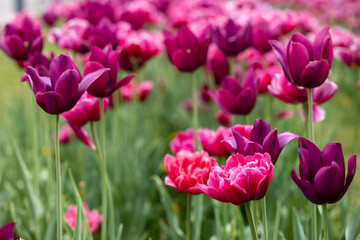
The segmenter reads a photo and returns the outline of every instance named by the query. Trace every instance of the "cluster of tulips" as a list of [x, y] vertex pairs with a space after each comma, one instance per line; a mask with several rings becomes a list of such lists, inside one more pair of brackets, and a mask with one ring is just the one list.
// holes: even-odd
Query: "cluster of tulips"
[[[278, 159], [285, 146], [294, 139], [298, 140], [299, 176], [294, 167], [289, 176], [313, 205], [311, 212], [312, 229], [308, 239], [329, 239], [328, 228], [327, 205], [338, 202], [346, 193], [354, 177], [356, 169], [356, 155], [352, 155], [347, 162], [347, 172], [341, 143], [328, 143], [321, 152], [315, 143], [313, 123], [325, 120], [325, 110], [318, 106], [333, 98], [339, 86], [328, 79], [334, 57], [351, 67], [360, 67], [360, 37], [345, 28], [327, 26], [327, 17], [316, 18], [311, 15], [312, 11], [280, 10], [263, 1], [159, 0], [138, 0], [134, 1], [106, 0], [98, 1], [88, 0], [73, 2], [54, 2], [48, 7], [41, 20], [26, 12], [19, 13], [12, 21], [5, 26], [0, 41], [0, 48], [24, 71], [20, 81], [29, 83], [40, 108], [50, 115], [55, 115], [56, 226], [56, 240], [63, 240], [63, 218], [76, 233], [82, 228], [82, 221], [79, 215], [84, 215], [90, 232], [94, 235], [101, 223], [101, 240], [115, 239], [113, 228], [111, 178], [107, 175], [106, 136], [105, 115], [109, 109], [119, 107], [123, 101], [132, 101], [135, 108], [139, 102], [145, 101], [156, 85], [153, 81], [142, 79], [144, 66], [150, 60], [166, 51], [170, 63], [174, 66], [172, 70], [187, 73], [191, 81], [192, 99], [185, 107], [192, 112], [193, 127], [177, 132], [170, 144], [170, 149], [175, 155], [166, 155], [163, 162], [168, 175], [164, 178], [164, 183], [187, 195], [186, 226], [186, 239], [200, 239], [199, 233], [192, 233], [192, 212], [201, 219], [203, 200], [192, 203], [192, 195], [204, 194], [218, 201], [244, 207], [246, 216], [252, 239], [268, 239], [265, 196], [274, 174], [275, 165], [282, 164]], [[101, 177], [101, 214], [96, 210], [90, 210], [86, 204], [71, 205], [64, 216], [61, 196], [62, 190], [61, 177], [60, 144], [67, 143], [74, 136], [98, 154]], [[303, 120], [307, 131], [297, 135], [290, 130], [279, 134], [277, 129], [271, 129], [272, 117], [265, 120], [257, 117], [253, 125], [249, 124], [248, 117], [256, 105], [259, 95], [272, 96], [287, 104], [301, 104]], [[213, 100], [218, 107], [215, 118], [221, 126], [214, 130], [199, 127], [199, 110], [202, 105], [210, 105]], [[42, 29], [42, 23], [48, 25], [47, 40], [68, 52], [57, 56], [44, 49], [45, 33]], [[257, 231], [257, 220], [253, 213], [256, 209], [255, 200], [262, 200], [262, 231]], [[13, 240], [13, 222], [0, 229], [0, 240]], [[194, 72], [203, 67], [207, 81], [201, 90]], [[318, 204], [322, 206], [323, 233], [317, 233]], [[279, 113], [276, 118], [291, 117], [294, 113], [286, 111]], [[98, 139], [95, 126], [98, 120], [100, 127], [100, 139]], [[91, 126], [91, 137], [84, 127], [89, 122]], [[67, 121], [63, 128], [59, 127], [60, 117]], [[233, 125], [234, 120], [241, 120], [241, 124]]]

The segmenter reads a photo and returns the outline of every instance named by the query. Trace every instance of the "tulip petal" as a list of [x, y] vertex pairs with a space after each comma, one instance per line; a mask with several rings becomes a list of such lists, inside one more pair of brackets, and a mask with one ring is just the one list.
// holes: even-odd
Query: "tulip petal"
[[75, 69], [75, 68], [72, 61], [69, 56], [68, 56], [64, 54], [59, 55], [61, 56], [56, 57], [51, 61], [50, 68], [49, 72], [51, 81], [52, 87], [55, 88], [56, 82], [63, 72], [64, 72], [69, 69]]
[[299, 156], [299, 168], [300, 178], [304, 180], [308, 181], [311, 183], [313, 183], [316, 172], [313, 172], [311, 166], [309, 151], [307, 149], [303, 148], [299, 148], [298, 150]]
[[5, 39], [7, 47], [11, 55], [10, 56], [15, 59], [18, 60], [27, 60], [28, 56], [28, 51], [23, 41], [20, 37], [15, 35], [11, 35]]
[[299, 43], [295, 42], [291, 42], [289, 45], [288, 61], [290, 73], [296, 84], [297, 85], [299, 85], [301, 81], [301, 75], [303, 71], [309, 62], [310, 60], [309, 55], [305, 46]]
[[46, 112], [50, 114], [59, 114], [66, 111], [71, 110], [65, 108], [65, 100], [62, 95], [56, 92], [52, 91], [47, 91], [49, 92], [39, 92], [35, 94], [36, 101], [41, 108]]
[[313, 203], [318, 204], [323, 204], [324, 202], [320, 199], [319, 195], [316, 190], [314, 186], [309, 182], [305, 180], [303, 180], [298, 177], [294, 168], [292, 168], [291, 173], [291, 177], [293, 180], [303, 193], [307, 199]]
[[267, 122], [261, 119], [256, 119], [254, 123], [254, 126], [250, 134], [250, 140], [259, 144], [262, 145], [265, 138], [269, 133], [271, 130], [270, 123]]
[[311, 174], [312, 178], [310, 179], [314, 179], [316, 172], [318, 172], [321, 167], [321, 152], [315, 144], [306, 139], [302, 137], [300, 137], [299, 140], [299, 145], [300, 149], [302, 148], [306, 149], [309, 153], [309, 161], [311, 165]]
[[190, 51], [192, 50], [177, 49], [179, 50], [174, 51], [172, 55], [172, 61], [177, 68], [181, 71], [188, 72], [193, 72], [198, 67], [194, 54]]
[[313, 93], [313, 100], [315, 104], [319, 105], [327, 101], [334, 96], [338, 88], [338, 87], [334, 82], [327, 80], [323, 83], [323, 84], [318, 87], [312, 89]]
[[273, 50], [276, 57], [283, 69], [285, 75], [288, 81], [294, 84], [295, 84], [295, 82], [290, 73], [289, 67], [287, 61], [285, 50], [283, 46], [279, 41], [273, 40], [269, 40], [269, 42]]
[[230, 76], [227, 76], [222, 80], [221, 85], [222, 89], [226, 90], [231, 92], [234, 97], [235, 99], [240, 92], [241, 92], [242, 88], [238, 80]]
[[214, 100], [221, 109], [228, 113], [233, 114], [235, 113], [235, 107], [234, 107], [236, 100], [230, 92], [226, 90], [221, 90], [223, 89], [213, 92], [209, 92], [209, 94]]
[[0, 233], [0, 239], [3, 240], [12, 240], [13, 238], [13, 231], [15, 224], [14, 222], [6, 224], [2, 228], [1, 226]]
[[58, 79], [55, 86], [55, 92], [56, 92], [62, 95], [65, 101], [65, 105], [69, 105], [74, 104], [77, 100], [79, 83], [78, 85], [79, 80], [81, 77], [77, 71], [73, 69], [69, 69], [62, 73], [62, 74]]
[[43, 47], [43, 40], [42, 36], [37, 37], [34, 41], [33, 41], [29, 47], [29, 51], [32, 53], [37, 52], [41, 52]]
[[38, 72], [33, 67], [29, 66], [28, 68], [27, 66], [27, 74], [29, 78], [30, 85], [35, 95], [38, 92], [43, 92], [47, 91], [47, 88], [46, 83], [43, 79], [43, 78], [39, 76]]
[[104, 69], [100, 69], [94, 72], [92, 72], [86, 75], [82, 80], [79, 85], [79, 97], [88, 89], [91, 84], [95, 81], [104, 73], [110, 70], [109, 68], [102, 68]]
[[244, 149], [244, 153], [242, 154], [249, 155], [254, 155], [256, 153], [260, 153], [262, 152], [261, 145], [260, 145], [257, 143], [250, 141], [248, 141]]
[[310, 62], [305, 68], [301, 75], [299, 84], [297, 84], [307, 88], [312, 88], [317, 87], [324, 83], [329, 73], [330, 67], [327, 60], [322, 59], [318, 61], [318, 60]]
[[89, 58], [89, 61], [94, 61], [99, 63], [105, 66], [107, 62], [107, 57], [103, 50], [96, 46], [92, 46], [91, 49], [91, 54]]
[[176, 184], [168, 177], [170, 176], [166, 176], [164, 181], [165, 185], [171, 186], [172, 187], [177, 188]]
[[279, 147], [280, 151], [282, 151], [282, 150], [291, 140], [295, 138], [298, 139], [299, 137], [299, 136], [291, 132], [287, 131], [285, 132], [284, 132], [278, 135]]
[[329, 67], [331, 67], [333, 59], [333, 49], [332, 40], [331, 36], [329, 32], [330, 27], [326, 25], [316, 36], [313, 44], [314, 52], [314, 60], [318, 60], [325, 59], [328, 61]]
[[275, 165], [281, 150], [280, 150], [278, 138], [277, 133], [277, 129], [275, 129], [268, 133], [267, 135], [264, 139], [263, 141], [262, 148], [262, 153], [267, 153], [271, 156], [271, 160], [274, 165]]
[[222, 194], [215, 188], [211, 186], [208, 186], [204, 184], [197, 184], [201, 191], [210, 197], [221, 202], [228, 202], [227, 198]]
[[79, 139], [82, 142], [91, 149], [94, 150], [96, 150], [96, 147], [89, 135], [87, 133], [85, 129], [70, 122], [68, 122], [70, 126], [71, 126], [74, 131], [75, 134]]
[[344, 195], [347, 191], [354, 177], [356, 170], [356, 155], [351, 155], [348, 161], [348, 170], [346, 179], [345, 184], [342, 191], [340, 195], [336, 201], [340, 200]]
[[[300, 33], [297, 33], [293, 34], [290, 40], [290, 42], [300, 43], [302, 45], [306, 48], [309, 58], [309, 60], [313, 60], [314, 53], [313, 52], [313, 47], [312, 43], [302, 34]], [[290, 45], [291, 44], [288, 44], [287, 53], [289, 56]]]
[[245, 115], [251, 112], [254, 107], [256, 102], [257, 92], [257, 91], [249, 87], [245, 89], [237, 96], [236, 101], [235, 110], [236, 112], [234, 113]]
[[321, 156], [322, 166], [331, 166], [332, 162], [336, 162], [340, 168], [340, 170], [342, 173], [341, 178], [345, 180], [345, 170], [344, 157], [341, 144], [339, 143], [334, 142], [326, 145], [322, 152]]
[[132, 75], [128, 75], [115, 84], [109, 91], [108, 89], [107, 95], [109, 95], [109, 96], [116, 90], [123, 86], [127, 85], [136, 75], [137, 74], [130, 74]]
[[185, 26], [180, 27], [176, 38], [178, 43], [180, 47], [186, 50], [188, 49], [195, 50], [198, 46], [199, 41], [198, 40], [194, 33], [193, 33], [187, 25], [183, 25]]
[[322, 167], [316, 174], [314, 180], [314, 185], [317, 190], [318, 193], [323, 202], [329, 203], [333, 203], [338, 197], [341, 193], [342, 188], [345, 180], [340, 178], [340, 168], [336, 162], [332, 162], [331, 166]]

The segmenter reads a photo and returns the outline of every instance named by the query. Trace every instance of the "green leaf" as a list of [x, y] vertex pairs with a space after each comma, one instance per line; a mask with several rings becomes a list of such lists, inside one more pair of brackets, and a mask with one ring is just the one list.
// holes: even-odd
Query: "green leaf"
[[76, 222], [75, 227], [74, 238], [72, 239], [77, 240], [81, 240], [81, 224], [82, 220], [81, 222], [82, 216], [81, 210], [82, 204], [81, 206], [81, 201], [78, 201], [77, 199], [77, 209]]
[[348, 240], [352, 240], [356, 239], [360, 232], [360, 202], [355, 209], [355, 210], [352, 215], [349, 222], [346, 227], [345, 232], [345, 239]]
[[116, 238], [116, 240], [121, 240], [122, 238], [123, 224], [120, 224], [118, 230]]
[[306, 235], [305, 235], [301, 221], [296, 210], [294, 208], [293, 211], [293, 215], [292, 219], [293, 225], [293, 239], [296, 240], [303, 240], [307, 239]]

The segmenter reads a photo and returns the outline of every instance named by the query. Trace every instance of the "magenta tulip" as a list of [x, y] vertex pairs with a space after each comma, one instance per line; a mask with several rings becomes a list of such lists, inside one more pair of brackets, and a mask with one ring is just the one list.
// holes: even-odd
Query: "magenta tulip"
[[206, 183], [209, 177], [210, 170], [216, 163], [215, 159], [211, 157], [205, 152], [197, 152], [193, 153], [188, 151], [183, 150], [176, 154], [176, 157], [170, 155], [166, 155], [164, 159], [164, 164], [167, 171], [169, 175], [165, 179], [165, 184], [171, 186], [175, 188], [180, 192], [184, 192], [192, 194], [198, 194], [202, 193], [197, 184], [201, 184]]
[[82, 95], [94, 81], [95, 81], [105, 72], [109, 70], [104, 68], [99, 68], [91, 74], [89, 74], [83, 78], [70, 56], [62, 54], [58, 57], [54, 57], [50, 64], [49, 77], [40, 76], [37, 70], [32, 67], [28, 66], [26, 77], [29, 81], [32, 89], [35, 95], [36, 101], [43, 110], [48, 113], [57, 115], [67, 111], [73, 108]]
[[319, 149], [315, 144], [304, 138], [299, 138], [299, 151], [300, 164], [299, 166], [300, 178], [297, 174], [294, 168], [291, 171], [291, 177], [303, 193], [308, 200], [316, 204], [334, 203], [340, 200], [344, 195], [348, 189], [354, 177], [356, 169], [356, 155], [349, 156], [347, 176], [345, 178], [345, 166], [341, 143], [330, 143], [326, 145], [322, 152]]
[[186, 25], [180, 28], [176, 37], [173, 36], [170, 32], [166, 31], [162, 32], [164, 33], [165, 41], [164, 41], [168, 55], [170, 60], [180, 71], [185, 72], [192, 72], [205, 63], [207, 55], [209, 45], [211, 41], [207, 33], [207, 27], [204, 31], [197, 35]]
[[281, 43], [277, 41], [270, 41], [270, 43], [278, 60], [282, 66], [287, 80], [293, 84], [307, 88], [314, 88], [320, 86], [326, 79], [329, 73], [333, 59], [333, 52], [332, 41], [328, 26], [323, 29], [317, 34], [313, 43], [310, 42], [304, 35], [297, 33], [292, 36], [288, 44], [286, 53]]
[[263, 198], [266, 193], [273, 176], [273, 171], [274, 167], [271, 161], [270, 155], [266, 153], [264, 154], [257, 153], [253, 156], [244, 156], [240, 154], [231, 155], [226, 162], [226, 166], [218, 166], [217, 164], [211, 168], [209, 179], [204, 183], [199, 183], [198, 186], [203, 192], [212, 198], [222, 202], [229, 202], [235, 205], [241, 205], [252, 200], [258, 200]]
[[13, 240], [13, 230], [15, 225], [14, 221], [13, 223], [9, 223], [5, 225], [0, 228], [0, 240]]
[[109, 72], [105, 72], [97, 79], [92, 83], [88, 89], [88, 91], [92, 96], [103, 98], [108, 97], [115, 91], [121, 87], [129, 83], [135, 75], [135, 74], [128, 75], [122, 79], [117, 83], [117, 77], [119, 69], [118, 62], [119, 51], [113, 51], [110, 45], [109, 45], [102, 50], [100, 48], [93, 46], [91, 55], [89, 59], [84, 68], [84, 75], [86, 76], [91, 74], [96, 71], [105, 67], [107, 67], [111, 70]]

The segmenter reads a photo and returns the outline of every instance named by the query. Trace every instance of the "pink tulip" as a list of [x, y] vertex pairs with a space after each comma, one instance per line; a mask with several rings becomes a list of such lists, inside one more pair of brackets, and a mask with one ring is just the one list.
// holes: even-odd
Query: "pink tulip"
[[123, 100], [128, 101], [132, 100], [135, 97], [139, 98], [140, 101], [145, 101], [149, 95], [152, 91], [154, 86], [154, 83], [151, 81], [149, 80], [138, 83], [134, 82], [131, 82], [120, 89], [120, 93], [122, 97]]
[[184, 131], [179, 131], [176, 135], [174, 139], [170, 142], [170, 148], [173, 153], [177, 153], [181, 151], [181, 150], [185, 150], [193, 152], [194, 151], [194, 147], [193, 130], [192, 128], [191, 128]]
[[273, 176], [273, 171], [274, 167], [271, 161], [270, 155], [267, 153], [263, 154], [257, 153], [253, 156], [244, 156], [240, 154], [236, 154], [229, 157], [225, 166], [219, 166], [216, 164], [211, 169], [210, 175], [206, 183], [199, 183], [198, 186], [203, 192], [212, 198], [222, 202], [229, 202], [235, 205], [241, 205], [252, 200], [258, 200], [263, 198], [266, 193]]
[[212, 166], [216, 165], [215, 159], [211, 157], [204, 151], [192, 153], [192, 152], [183, 150], [177, 153], [175, 157], [169, 154], [165, 156], [164, 160], [164, 164], [167, 171], [169, 175], [165, 179], [165, 184], [171, 186], [175, 188], [180, 192], [184, 192], [192, 194], [199, 194], [202, 192], [197, 185], [206, 183], [209, 177], [210, 170]]
[[233, 150], [226, 145], [221, 142], [223, 141], [229, 137], [232, 136], [231, 130], [224, 127], [220, 127], [215, 131], [207, 129], [199, 129], [198, 132], [198, 137], [203, 148], [209, 155], [216, 156], [230, 155], [232, 151]]
[[[89, 210], [88, 206], [84, 203], [83, 207], [84, 207], [86, 217], [89, 224], [90, 232], [93, 234], [97, 232], [98, 228], [101, 223], [103, 218], [96, 209], [94, 210]], [[74, 230], [75, 230], [77, 211], [77, 206], [75, 205], [70, 205], [65, 214], [65, 219], [68, 225]]]
[[215, 117], [218, 122], [222, 125], [227, 127], [231, 125], [232, 118], [231, 114], [229, 114], [223, 111], [224, 110], [220, 110], [216, 113]]

